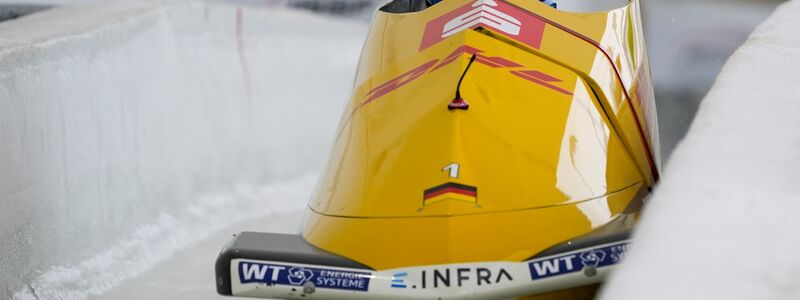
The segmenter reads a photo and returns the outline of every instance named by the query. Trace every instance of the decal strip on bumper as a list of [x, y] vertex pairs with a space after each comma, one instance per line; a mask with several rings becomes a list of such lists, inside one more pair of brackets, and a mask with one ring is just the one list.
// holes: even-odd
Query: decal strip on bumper
[[502, 298], [536, 294], [601, 282], [610, 269], [624, 258], [629, 241], [620, 241], [585, 248], [522, 262], [489, 262], [420, 266], [374, 271], [313, 265], [255, 260], [238, 258], [231, 260], [232, 294], [236, 296], [294, 299], [322, 298], [327, 299], [428, 299], [432, 298], [457, 299]]

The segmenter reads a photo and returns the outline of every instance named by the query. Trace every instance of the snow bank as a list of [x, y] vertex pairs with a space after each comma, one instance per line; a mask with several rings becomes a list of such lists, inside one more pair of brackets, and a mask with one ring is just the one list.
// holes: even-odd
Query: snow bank
[[232, 222], [306, 206], [307, 197], [276, 191], [276, 182], [288, 181], [299, 190], [309, 190], [315, 172], [326, 159], [326, 152], [352, 82], [352, 75], [365, 32], [364, 25], [326, 19], [299, 12], [218, 3], [132, 1], [92, 4], [54, 9], [0, 25], [0, 298], [82, 299], [89, 293], [99, 293], [128, 277], [135, 276], [180, 248]]
[[615, 273], [603, 292], [603, 299], [800, 299], [800, 240], [796, 231], [800, 226], [800, 116], [800, 86], [797, 81], [800, 64], [800, 0], [785, 3], [751, 35], [748, 41], [729, 60], [708, 96], [703, 102], [688, 135], [678, 147], [652, 200], [647, 208], [630, 254], [622, 268]]

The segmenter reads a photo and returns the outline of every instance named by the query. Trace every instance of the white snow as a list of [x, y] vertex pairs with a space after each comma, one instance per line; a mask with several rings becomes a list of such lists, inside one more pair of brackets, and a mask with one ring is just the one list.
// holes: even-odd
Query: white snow
[[[288, 213], [297, 213], [305, 208], [309, 193], [316, 180], [316, 176], [305, 176], [289, 181], [278, 181], [262, 186], [238, 185], [232, 192], [202, 195], [195, 203], [176, 213], [158, 213], [157, 222], [140, 226], [134, 233], [109, 249], [105, 250], [89, 259], [74, 265], [53, 267], [30, 283], [30, 287], [15, 294], [14, 298], [19, 300], [50, 299], [84, 299], [93, 295], [100, 295], [119, 285], [124, 281], [138, 276], [174, 257], [176, 253], [202, 241], [210, 235], [230, 225], [257, 218], [268, 219]], [[214, 295], [213, 266], [214, 255], [210, 255], [199, 261], [206, 263], [207, 268], [201, 268], [207, 276], [196, 276], [208, 280], [194, 280], [202, 283], [207, 294]], [[299, 223], [282, 220], [284, 224], [269, 224], [274, 227], [287, 226], [294, 227], [297, 233]], [[174, 274], [177, 270], [184, 277], [193, 273], [188, 270], [188, 265], [171, 270]], [[235, 228], [232, 233], [243, 231], [243, 228]], [[160, 291], [168, 290], [168, 287], [161, 287]], [[259, 228], [273, 232], [271, 228]], [[223, 243], [218, 243], [217, 247], [222, 247]]]
[[797, 82], [800, 60], [800, 0], [785, 3], [752, 34], [748, 41], [731, 57], [701, 106], [688, 134], [678, 147], [666, 169], [661, 183], [647, 207], [629, 256], [604, 289], [602, 298], [615, 300], [636, 299], [800, 299], [800, 236], [796, 231], [800, 224], [800, 86]]
[[119, 1], [57, 8], [0, 24], [0, 256], [0, 298], [81, 299], [104, 292], [126, 280], [148, 271], [170, 256], [232, 224], [251, 218], [265, 218], [306, 207], [315, 174], [325, 161], [340, 114], [349, 95], [358, 56], [366, 31], [365, 24], [323, 18], [306, 13], [256, 5], [240, 6], [220, 2], [166, 1]]

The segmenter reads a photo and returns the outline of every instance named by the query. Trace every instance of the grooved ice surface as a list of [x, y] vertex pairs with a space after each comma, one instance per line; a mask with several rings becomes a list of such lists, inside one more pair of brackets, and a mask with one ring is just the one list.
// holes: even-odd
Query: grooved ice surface
[[665, 171], [662, 182], [648, 206], [627, 258], [606, 286], [602, 299], [624, 300], [629, 299], [800, 299], [800, 239], [796, 229], [800, 227], [800, 112], [800, 86], [797, 82], [800, 58], [800, 0], [785, 3], [752, 34], [748, 41], [730, 58], [709, 94], [704, 100], [686, 137], [677, 148]]
[[349, 94], [358, 54], [365, 36], [365, 24], [340, 21], [272, 7], [174, 1], [118, 1], [58, 8], [0, 24], [0, 244], [0, 298], [81, 299], [107, 291], [124, 280], [139, 275], [184, 248], [233, 223], [301, 210], [307, 204], [315, 175], [325, 162], [336, 125]]

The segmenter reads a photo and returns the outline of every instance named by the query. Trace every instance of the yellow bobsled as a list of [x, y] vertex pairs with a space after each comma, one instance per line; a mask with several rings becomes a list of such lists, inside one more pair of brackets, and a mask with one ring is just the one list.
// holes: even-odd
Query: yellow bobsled
[[377, 11], [357, 72], [353, 96], [345, 110], [328, 165], [309, 204], [302, 235], [243, 232], [227, 244], [217, 260], [217, 290], [222, 295], [298, 299], [495, 299], [535, 295], [596, 284], [623, 258], [644, 197], [658, 179], [659, 161], [656, 113], [638, 0], [618, 9], [599, 13], [574, 13], [559, 11], [532, 0], [448, 0], [427, 8], [424, 0], [394, 0]]

